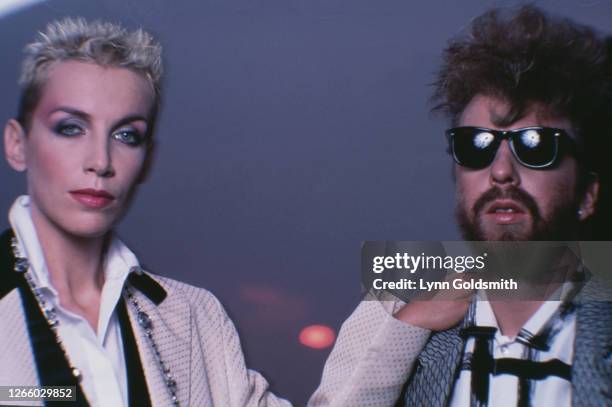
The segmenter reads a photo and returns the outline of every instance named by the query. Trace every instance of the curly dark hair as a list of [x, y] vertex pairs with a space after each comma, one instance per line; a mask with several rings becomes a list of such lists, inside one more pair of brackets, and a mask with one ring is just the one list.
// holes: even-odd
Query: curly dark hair
[[569, 119], [575, 132], [583, 143], [585, 152], [580, 161], [581, 173], [596, 172], [601, 180], [600, 197], [597, 214], [591, 223], [588, 235], [596, 240], [609, 240], [612, 236], [612, 217], [610, 213], [610, 189], [612, 122], [612, 40], [605, 39], [591, 28], [566, 19], [552, 17], [530, 4], [517, 9], [493, 9], [473, 20], [468, 32], [452, 39], [444, 52], [442, 67], [438, 74], [432, 99], [435, 105], [433, 110], [445, 112], [455, 126], [461, 114], [473, 97], [479, 94], [500, 98], [511, 107], [505, 116], [496, 119], [499, 126], [506, 126], [520, 119], [534, 103], [544, 107], [549, 114]]

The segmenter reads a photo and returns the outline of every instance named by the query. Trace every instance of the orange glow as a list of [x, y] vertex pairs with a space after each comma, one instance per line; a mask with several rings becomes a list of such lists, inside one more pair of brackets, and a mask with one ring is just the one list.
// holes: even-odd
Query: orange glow
[[334, 342], [336, 336], [334, 330], [327, 326], [323, 325], [311, 325], [306, 327], [300, 332], [299, 336], [299, 340], [301, 344], [308, 347], [316, 349], [323, 349], [331, 346]]

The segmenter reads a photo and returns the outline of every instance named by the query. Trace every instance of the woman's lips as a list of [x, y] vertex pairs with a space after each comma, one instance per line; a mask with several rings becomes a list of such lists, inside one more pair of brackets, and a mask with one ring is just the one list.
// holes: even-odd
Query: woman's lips
[[104, 190], [86, 189], [70, 191], [71, 196], [78, 202], [83, 205], [89, 208], [100, 209], [110, 205], [115, 198], [112, 194]]

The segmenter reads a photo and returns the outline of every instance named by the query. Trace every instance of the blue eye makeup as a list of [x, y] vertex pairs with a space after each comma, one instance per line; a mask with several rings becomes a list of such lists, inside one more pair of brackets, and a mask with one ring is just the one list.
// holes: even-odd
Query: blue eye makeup
[[135, 147], [140, 145], [144, 142], [144, 138], [139, 131], [132, 129], [120, 129], [112, 134], [112, 138], [125, 144]]
[[73, 137], [78, 136], [84, 133], [83, 128], [79, 125], [75, 123], [61, 121], [55, 126], [53, 130], [56, 134], [67, 137]]
[[[141, 145], [146, 142], [146, 133], [144, 133], [134, 126], [125, 124], [110, 133], [110, 138], [131, 147], [136, 147]], [[79, 122], [70, 117], [62, 120], [53, 126], [53, 132], [59, 136], [70, 138], [81, 136], [85, 134], [89, 131], [88, 124]]]

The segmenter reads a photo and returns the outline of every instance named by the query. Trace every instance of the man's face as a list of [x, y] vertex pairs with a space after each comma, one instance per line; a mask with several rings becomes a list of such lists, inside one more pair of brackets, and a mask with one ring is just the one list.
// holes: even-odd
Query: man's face
[[[457, 204], [456, 215], [464, 237], [469, 240], [575, 240], [579, 221], [592, 214], [592, 207], [585, 207], [591, 200], [578, 196], [577, 162], [573, 156], [567, 154], [559, 159], [557, 165], [547, 169], [530, 169], [520, 164], [514, 157], [506, 139], [501, 144], [492, 163], [483, 169], [472, 169], [455, 164]], [[502, 100], [478, 94], [467, 106], [460, 117], [459, 126], [471, 126], [502, 130], [539, 126], [563, 129], [572, 134], [570, 122], [566, 119], [546, 116], [536, 105], [522, 118], [507, 127], [499, 127], [494, 124], [496, 117], [503, 117], [509, 107]]]

